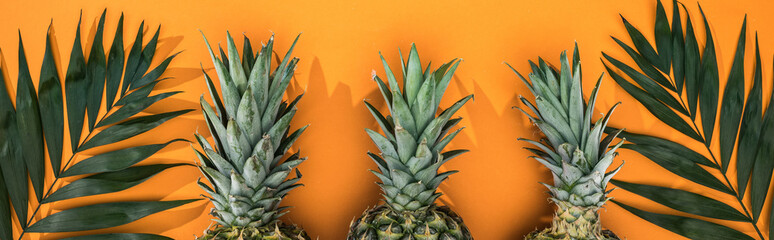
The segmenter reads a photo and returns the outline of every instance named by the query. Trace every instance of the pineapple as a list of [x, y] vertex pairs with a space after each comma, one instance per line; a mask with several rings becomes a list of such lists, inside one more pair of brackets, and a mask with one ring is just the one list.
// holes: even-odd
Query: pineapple
[[200, 161], [199, 168], [212, 185], [212, 189], [199, 180], [198, 185], [208, 194], [207, 198], [215, 205], [211, 214], [216, 217], [215, 226], [206, 231], [200, 239], [310, 239], [302, 228], [282, 223], [278, 218], [287, 212], [287, 207], [279, 207], [280, 202], [289, 191], [299, 186], [300, 173], [296, 168], [296, 177], [286, 180], [291, 171], [306, 159], [299, 157], [299, 153], [287, 154], [292, 144], [306, 128], [305, 126], [289, 134], [289, 124], [296, 111], [295, 106], [301, 95], [289, 103], [281, 99], [293, 75], [298, 59], [289, 59], [296, 42], [291, 46], [284, 59], [274, 70], [270, 72], [273, 41], [273, 37], [254, 55], [249, 40], [245, 37], [241, 61], [233, 40], [229, 33], [228, 38], [228, 56], [221, 50], [221, 58], [216, 57], [205, 36], [207, 46], [218, 76], [223, 97], [222, 102], [210, 77], [204, 73], [210, 95], [215, 105], [215, 110], [201, 97], [200, 103], [215, 145], [210, 144], [202, 135], [195, 135], [204, 152], [195, 151]]
[[586, 105], [582, 96], [581, 71], [578, 49], [576, 44], [573, 59], [572, 70], [566, 52], [561, 53], [561, 67], [559, 71], [549, 66], [541, 59], [537, 65], [530, 61], [533, 72], [529, 76], [531, 83], [511, 67], [526, 85], [535, 97], [535, 104], [520, 96], [520, 100], [529, 108], [533, 115], [519, 108], [543, 133], [546, 138], [539, 141], [520, 139], [536, 146], [538, 148], [526, 148], [536, 155], [531, 157], [549, 168], [553, 176], [554, 185], [542, 183], [550, 190], [551, 200], [557, 207], [551, 227], [543, 230], [530, 233], [525, 239], [618, 239], [611, 231], [602, 231], [598, 210], [610, 199], [607, 195], [606, 187], [609, 181], [621, 168], [622, 164], [613, 171], [605, 173], [617, 155], [616, 150], [624, 141], [618, 143], [608, 150], [610, 144], [620, 131], [609, 134], [602, 140], [603, 132], [611, 114], [618, 104], [614, 105], [605, 116], [591, 126], [591, 119], [594, 112], [594, 105], [601, 80], [601, 75]]
[[416, 48], [413, 44], [406, 65], [402, 61], [403, 77], [403, 92], [399, 87], [395, 77], [383, 57], [381, 58], [386, 72], [388, 85], [374, 74], [373, 78], [377, 83], [389, 108], [390, 115], [384, 116], [366, 100], [365, 104], [382, 128], [384, 135], [366, 128], [367, 132], [382, 154], [367, 153], [376, 163], [380, 171], [371, 171], [382, 181], [378, 184], [383, 191], [384, 204], [366, 210], [361, 217], [352, 221], [347, 240], [398, 239], [472, 239], [471, 234], [459, 216], [446, 206], [437, 206], [434, 202], [441, 194], [436, 191], [442, 181], [457, 171], [438, 172], [440, 165], [468, 150], [441, 151], [460, 132], [461, 128], [450, 131], [461, 119], [451, 116], [474, 96], [467, 96], [436, 115], [440, 101], [460, 61], [456, 59], [444, 64], [431, 73], [429, 64], [423, 72]]

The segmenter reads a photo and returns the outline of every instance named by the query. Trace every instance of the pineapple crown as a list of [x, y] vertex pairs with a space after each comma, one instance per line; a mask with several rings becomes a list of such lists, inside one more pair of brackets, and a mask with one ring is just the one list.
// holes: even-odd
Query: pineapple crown
[[455, 59], [430, 72], [430, 63], [423, 71], [415, 45], [413, 43], [408, 59], [405, 64], [401, 53], [401, 64], [403, 75], [403, 91], [399, 86], [397, 80], [383, 56], [380, 55], [388, 79], [388, 85], [374, 74], [373, 78], [377, 83], [386, 103], [389, 108], [389, 115], [384, 116], [372, 105], [366, 101], [365, 104], [383, 130], [384, 136], [370, 129], [365, 129], [382, 154], [367, 153], [379, 167], [379, 172], [371, 170], [382, 182], [376, 183], [383, 189], [385, 201], [394, 209], [400, 211], [411, 211], [431, 206], [441, 194], [435, 191], [441, 182], [456, 171], [438, 172], [440, 166], [447, 161], [467, 151], [468, 150], [454, 150], [442, 152], [444, 147], [459, 133], [462, 128], [449, 132], [462, 118], [451, 118], [473, 95], [468, 95], [440, 113], [436, 115], [442, 97], [457, 67], [461, 60]]
[[204, 38], [217, 73], [223, 98], [221, 99], [209, 75], [205, 71], [204, 75], [215, 109], [201, 97], [200, 101], [207, 125], [215, 143], [215, 148], [200, 134], [194, 134], [204, 152], [196, 151], [202, 173], [212, 183], [213, 189], [200, 181], [199, 185], [209, 196], [215, 207], [212, 214], [217, 217], [216, 221], [223, 226], [260, 227], [269, 225], [286, 212], [287, 207], [279, 207], [280, 200], [291, 190], [302, 185], [297, 183], [302, 175], [296, 168], [296, 178], [285, 180], [294, 168], [307, 159], [299, 157], [298, 152], [281, 161], [293, 143], [308, 126], [303, 127], [289, 134], [289, 125], [296, 111], [295, 107], [302, 94], [289, 103], [281, 99], [293, 75], [298, 58], [289, 59], [298, 38], [297, 37], [282, 61], [272, 72], [271, 60], [274, 37], [270, 38], [267, 44], [263, 45], [258, 53], [254, 54], [249, 39], [245, 36], [241, 60], [230, 33], [228, 36], [228, 55], [220, 48], [220, 59], [213, 52], [208, 41]]
[[531, 83], [524, 78], [520, 73], [511, 67], [535, 97], [535, 104], [523, 97], [519, 97], [533, 115], [519, 108], [546, 136], [540, 142], [526, 139], [518, 139], [532, 144], [538, 148], [526, 148], [536, 156], [531, 156], [551, 170], [554, 178], [554, 186], [545, 184], [550, 190], [554, 200], [569, 202], [577, 206], [602, 206], [607, 200], [606, 184], [620, 169], [623, 164], [609, 173], [604, 172], [611, 165], [618, 149], [624, 140], [609, 149], [611, 143], [621, 130], [609, 134], [602, 140], [602, 136], [611, 114], [620, 102], [616, 104], [601, 118], [591, 125], [595, 102], [602, 77], [597, 81], [587, 105], [584, 101], [581, 81], [581, 69], [578, 48], [576, 43], [571, 68], [566, 51], [560, 55], [561, 67], [558, 71], [540, 59], [538, 64], [530, 61], [532, 71], [529, 75]]

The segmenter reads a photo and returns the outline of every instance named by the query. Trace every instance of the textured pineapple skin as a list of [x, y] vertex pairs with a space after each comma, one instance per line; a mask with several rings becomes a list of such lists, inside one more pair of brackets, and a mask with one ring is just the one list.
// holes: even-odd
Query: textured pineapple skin
[[587, 207], [573, 206], [570, 202], [556, 201], [557, 209], [553, 218], [551, 227], [541, 230], [537, 230], [527, 235], [524, 240], [552, 240], [556, 239], [567, 240], [618, 240], [619, 238], [609, 230], [603, 230], [600, 222], [598, 213], [599, 207]]
[[346, 240], [472, 240], [473, 238], [468, 229], [459, 216], [448, 207], [432, 205], [428, 207], [413, 211], [394, 211], [388, 204], [383, 204], [367, 210], [366, 210], [360, 218], [353, 220], [350, 226], [350, 231]]
[[204, 236], [198, 237], [197, 240], [309, 240], [311, 239], [303, 229], [295, 225], [290, 225], [282, 223], [275, 223], [274, 227], [246, 227], [242, 228], [236, 227], [228, 227], [218, 226], [213, 229], [209, 229]]

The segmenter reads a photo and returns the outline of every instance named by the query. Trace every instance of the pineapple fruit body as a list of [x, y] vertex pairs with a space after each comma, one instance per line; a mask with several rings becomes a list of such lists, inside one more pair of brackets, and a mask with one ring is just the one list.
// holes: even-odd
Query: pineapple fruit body
[[606, 190], [608, 182], [621, 168], [622, 164], [612, 171], [605, 173], [617, 155], [616, 150], [622, 145], [623, 140], [611, 147], [611, 143], [621, 131], [613, 132], [602, 138], [606, 126], [610, 116], [618, 104], [612, 107], [604, 116], [592, 124], [592, 117], [598, 88], [602, 78], [597, 81], [587, 104], [584, 100], [582, 91], [579, 52], [576, 44], [571, 68], [566, 52], [561, 55], [561, 67], [558, 71], [540, 59], [538, 64], [531, 63], [533, 71], [529, 76], [531, 83], [516, 71], [520, 79], [524, 82], [535, 97], [535, 105], [524, 97], [520, 97], [531, 113], [519, 108], [544, 134], [545, 138], [538, 141], [523, 139], [537, 148], [526, 148], [536, 155], [531, 157], [544, 165], [552, 172], [554, 185], [543, 183], [549, 190], [552, 202], [556, 204], [556, 212], [550, 228], [533, 232], [524, 238], [529, 240], [533, 239], [544, 240], [551, 239], [584, 240], [619, 239], [609, 231], [603, 231], [599, 217], [598, 210], [610, 199], [607, 195], [611, 190]]
[[199, 168], [212, 187], [200, 181], [198, 183], [214, 206], [212, 213], [215, 223], [200, 239], [266, 239], [310, 239], [300, 227], [283, 223], [278, 219], [290, 208], [280, 206], [281, 200], [293, 189], [300, 186], [299, 182], [301, 175], [297, 168], [295, 178], [287, 179], [293, 170], [306, 159], [299, 156], [298, 152], [289, 155], [290, 147], [307, 126], [291, 132], [290, 123], [296, 111], [295, 107], [301, 95], [289, 102], [282, 100], [295, 69], [298, 58], [289, 60], [295, 41], [283, 60], [272, 72], [271, 60], [273, 44], [273, 37], [254, 54], [249, 39], [245, 38], [241, 59], [232, 37], [228, 34], [228, 56], [221, 50], [221, 58], [216, 57], [205, 37], [205, 39], [219, 79], [222, 95], [221, 99], [210, 77], [205, 73], [205, 79], [214, 104], [214, 108], [202, 97], [200, 101], [207, 125], [213, 138], [214, 145], [197, 133], [196, 138], [202, 151], [194, 150], [200, 161]]
[[472, 239], [470, 232], [464, 224], [461, 218], [449, 208], [445, 206], [439, 207], [435, 205], [425, 208], [412, 211], [396, 211], [386, 204], [382, 204], [371, 209], [366, 210], [361, 217], [353, 221], [350, 228], [351, 236], [347, 238], [351, 240], [370, 239], [388, 239], [392, 240], [411, 239], [421, 240], [442, 239], [452, 240], [453, 239]]
[[608, 230], [603, 230], [599, 220], [598, 207], [583, 207], [575, 206], [568, 202], [556, 202], [557, 208], [556, 212], [553, 218], [551, 227], [543, 230], [530, 233], [525, 239], [536, 240], [551, 240], [555, 239], [568, 240], [583, 240], [587, 239], [602, 240], [615, 240], [620, 239]]
[[197, 238], [199, 240], [248, 240], [252, 239], [269, 240], [302, 240], [311, 239], [304, 231], [304, 230], [294, 225], [288, 225], [280, 223], [276, 223], [274, 226], [252, 227], [246, 227], [242, 228], [238, 227], [228, 227], [220, 226], [207, 231], [204, 236]]
[[403, 81], [403, 92], [383, 56], [382, 60], [388, 82], [386, 83], [374, 74], [374, 78], [389, 108], [389, 115], [384, 116], [369, 102], [364, 103], [377, 121], [384, 134], [369, 129], [365, 130], [382, 153], [367, 153], [376, 164], [380, 171], [372, 171], [380, 180], [384, 204], [365, 211], [363, 215], [351, 223], [347, 240], [390, 240], [407, 239], [428, 240], [432, 239], [465, 240], [473, 238], [459, 216], [447, 207], [435, 206], [435, 200], [442, 194], [437, 191], [438, 186], [449, 176], [457, 171], [439, 172], [440, 165], [468, 150], [443, 151], [444, 147], [460, 132], [461, 128], [452, 130], [462, 118], [451, 118], [473, 95], [466, 96], [438, 114], [439, 103], [460, 61], [456, 59], [442, 65], [437, 69], [431, 72], [429, 64], [423, 72], [416, 47], [412, 45], [407, 64], [402, 63]]

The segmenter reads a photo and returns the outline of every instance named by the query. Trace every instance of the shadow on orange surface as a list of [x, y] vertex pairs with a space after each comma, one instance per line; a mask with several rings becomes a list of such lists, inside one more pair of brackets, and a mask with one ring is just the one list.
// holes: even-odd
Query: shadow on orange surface
[[[376, 205], [380, 196], [378, 187], [374, 184], [367, 189], [355, 187], [352, 183], [375, 182], [376, 178], [369, 172], [364, 170], [373, 167], [365, 154], [367, 150], [342, 152], [336, 150], [341, 146], [360, 147], [371, 141], [360, 126], [376, 127], [375, 123], [371, 123], [370, 115], [362, 114], [347, 114], [367, 111], [363, 102], [353, 103], [350, 87], [341, 83], [336, 84], [332, 91], [328, 90], [329, 85], [319, 59], [315, 57], [307, 74], [303, 72], [297, 73], [297, 77], [308, 74], [308, 84], [305, 95], [298, 106], [299, 111], [291, 124], [295, 129], [305, 124], [311, 125], [295, 145], [300, 146], [303, 156], [311, 157], [298, 167], [304, 175], [301, 181], [306, 186], [290, 193], [283, 204], [295, 206], [285, 218], [289, 222], [304, 226], [312, 237], [328, 230], [315, 228], [316, 222], [325, 221], [335, 222], [336, 235], [333, 239], [344, 239], [349, 220], [357, 216], [368, 207]], [[325, 136], [331, 140], [311, 142], [309, 135]], [[332, 205], [352, 206], [345, 211], [324, 208]], [[301, 88], [297, 80], [290, 91], [291, 95], [297, 94]], [[379, 93], [374, 91], [368, 95], [370, 99], [377, 99]], [[364, 169], [361, 171], [347, 171], [348, 168]], [[304, 150], [305, 146], [315, 146], [308, 150]]]

